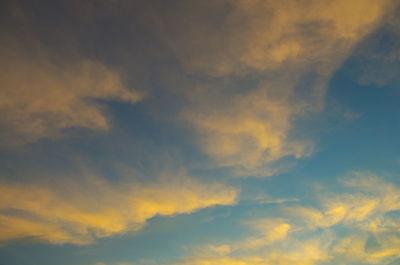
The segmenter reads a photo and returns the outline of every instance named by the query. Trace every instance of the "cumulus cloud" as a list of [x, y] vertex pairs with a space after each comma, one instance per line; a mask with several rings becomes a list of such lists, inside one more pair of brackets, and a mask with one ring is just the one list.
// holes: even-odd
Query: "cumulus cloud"
[[[210, 245], [203, 247], [202, 251], [195, 250], [194, 254], [185, 258], [180, 264], [190, 265], [237, 264], [287, 265], [294, 264], [311, 265], [328, 264], [390, 264], [400, 258], [400, 238], [398, 234], [400, 230], [400, 206], [400, 188], [371, 173], [365, 172], [354, 172], [353, 176], [340, 179], [344, 186], [341, 191], [332, 190], [328, 189], [322, 193], [316, 193], [316, 200], [320, 207], [314, 208], [303, 205], [289, 208], [281, 205], [281, 217], [252, 220], [245, 223], [253, 229], [250, 235], [239, 240], [232, 240], [221, 245]], [[303, 204], [300, 200], [299, 204]]]
[[237, 190], [219, 183], [205, 184], [188, 177], [179, 177], [154, 183], [109, 183], [99, 177], [91, 176], [85, 176], [77, 182], [65, 179], [51, 185], [42, 182], [28, 183], [19, 183], [2, 181], [0, 189], [0, 240], [8, 240], [22, 238], [31, 238], [57, 244], [69, 243], [76, 244], [89, 244], [95, 239], [140, 229], [148, 219], [158, 215], [165, 216], [192, 212], [199, 209], [219, 205], [227, 205], [235, 203]]

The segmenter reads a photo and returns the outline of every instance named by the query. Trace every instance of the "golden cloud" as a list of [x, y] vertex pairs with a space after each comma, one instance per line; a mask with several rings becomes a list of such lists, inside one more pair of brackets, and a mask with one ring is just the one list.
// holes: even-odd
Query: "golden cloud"
[[[175, 52], [189, 73], [204, 75], [206, 81], [193, 85], [192, 89], [185, 89], [189, 103], [182, 112], [182, 118], [190, 124], [198, 132], [200, 148], [210, 156], [217, 166], [226, 167], [233, 167], [238, 175], [255, 175], [262, 176], [274, 174], [273, 162], [287, 156], [298, 158], [310, 155], [313, 151], [313, 142], [294, 135], [296, 119], [308, 113], [321, 110], [324, 100], [325, 86], [336, 69], [351, 53], [356, 44], [377, 26], [393, 1], [356, 0], [350, 3], [344, 0], [318, 1], [313, 0], [295, 1], [271, 1], [251, 0], [227, 1], [194, 3], [189, 1], [172, 13], [158, 14], [158, 23], [148, 23], [158, 26], [159, 35]], [[247, 89], [237, 88], [237, 81], [242, 82]], [[194, 16], [186, 16], [193, 11]], [[256, 78], [256, 84], [251, 83]]]
[[236, 256], [213, 256], [209, 255], [192, 257], [178, 264], [181, 265], [215, 265], [219, 264], [230, 265], [250, 265], [254, 264], [261, 265], [290, 265], [294, 264], [305, 265], [312, 265], [329, 260], [329, 256], [323, 243], [320, 240], [314, 239], [303, 242], [297, 242], [291, 241], [292, 245], [290, 250], [284, 251], [277, 249], [270, 249], [262, 254], [245, 256], [246, 257]]
[[147, 220], [157, 215], [170, 216], [175, 214], [190, 213], [199, 209], [217, 205], [229, 205], [235, 202], [238, 190], [219, 184], [205, 184], [186, 177], [179, 178], [154, 184], [130, 183], [111, 184], [97, 177], [87, 176], [77, 182], [65, 180], [55, 185], [49, 185], [37, 183], [22, 183], [2, 182], [0, 189], [0, 240], [7, 240], [30, 237], [56, 244], [70, 243], [75, 244], [88, 244], [96, 238], [106, 237], [124, 232], [137, 230], [143, 226]]
[[40, 48], [40, 43], [32, 41], [32, 49], [29, 54], [20, 42], [1, 36], [4, 44], [0, 46], [0, 81], [1, 85], [0, 94], [0, 125], [3, 129], [0, 136], [2, 144], [21, 144], [35, 141], [44, 137], [59, 137], [63, 135], [63, 130], [74, 127], [81, 127], [91, 129], [105, 130], [110, 126], [105, 111], [105, 106], [97, 100], [119, 100], [133, 103], [139, 101], [143, 95], [136, 91], [128, 90], [124, 85], [119, 74], [102, 63], [98, 61], [79, 58], [70, 60], [57, 61], [47, 52]]
[[244, 240], [235, 247], [235, 249], [255, 249], [263, 247], [282, 240], [285, 240], [292, 228], [291, 224], [287, 223], [287, 221], [281, 218], [269, 218], [263, 219], [253, 220], [247, 223], [251, 227], [256, 231], [257, 236], [250, 237]]
[[[234, 174], [241, 176], [255, 175], [260, 176], [271, 175], [289, 166], [273, 164], [286, 156], [299, 158], [311, 155], [315, 144], [306, 136], [298, 136], [295, 125], [298, 118], [323, 107], [325, 86], [332, 74], [348, 56], [357, 43], [379, 24], [393, 1], [355, 0], [350, 3], [345, 0], [332, 0], [323, 2], [314, 0], [291, 1], [257, 0], [224, 0], [220, 1], [183, 1], [172, 8], [162, 9], [155, 3], [148, 5], [144, 2], [136, 5], [128, 1], [116, 1], [112, 3], [97, 5], [90, 1], [84, 4], [74, 3], [77, 15], [91, 19], [114, 12], [119, 15], [133, 17], [148, 29], [148, 34], [160, 41], [160, 45], [184, 65], [173, 74], [184, 76], [185, 82], [175, 85], [183, 106], [177, 117], [190, 125], [198, 135], [197, 145], [209, 156], [216, 167], [229, 167], [234, 169]], [[30, 142], [45, 137], [61, 136], [64, 129], [74, 127], [97, 129], [107, 129], [109, 124], [102, 105], [94, 101], [98, 99], [114, 99], [132, 102], [140, 100], [142, 95], [125, 87], [119, 73], [100, 62], [81, 58], [71, 62], [55, 63], [40, 49], [34, 57], [24, 56], [24, 49], [15, 43], [1, 47], [2, 74], [0, 80], [5, 88], [1, 93], [0, 110], [4, 114], [0, 124], [4, 127], [2, 139], [16, 138], [21, 142]], [[202, 78], [191, 78], [193, 74]], [[238, 80], [243, 87], [237, 87]]]
[[[348, 71], [349, 76], [363, 85], [367, 85], [372, 84], [379, 87], [385, 86], [387, 85], [398, 86], [399, 82], [399, 78], [400, 42], [400, 20], [398, 14], [398, 9], [394, 8], [385, 18], [385, 20], [379, 30], [369, 35], [357, 48], [351, 58], [350, 63], [351, 67]], [[382, 43], [386, 43], [383, 49], [382, 47]], [[389, 36], [390, 41], [386, 41], [388, 36]]]
[[367, 172], [355, 172], [353, 176], [341, 180], [346, 185], [346, 190], [351, 189], [353, 193], [325, 191], [317, 196], [317, 202], [321, 205], [321, 209], [302, 206], [289, 208], [281, 206], [283, 216], [279, 218], [270, 218], [251, 220], [245, 223], [253, 228], [257, 232], [250, 236], [236, 240], [226, 241], [221, 245], [208, 245], [198, 252], [199, 248], [195, 248], [193, 256], [186, 257], [179, 265], [197, 265], [238, 264], [283, 265], [300, 264], [304, 265], [335, 264], [380, 264], [387, 265], [400, 258], [400, 238], [398, 233], [400, 229], [399, 188], [380, 177]]
[[[350, 3], [344, 0], [333, 0], [326, 2], [311, 0], [298, 1], [244, 0], [236, 1], [226, 0], [217, 2], [207, 1], [200, 3], [187, 2], [169, 14], [159, 15], [159, 19], [163, 20], [164, 33], [169, 33], [162, 36], [181, 58], [185, 65], [193, 70], [199, 70], [218, 76], [244, 72], [251, 70], [266, 72], [279, 69], [293, 69], [293, 63], [297, 70], [313, 62], [329, 68], [334, 67], [343, 60], [349, 49], [375, 26], [386, 12], [392, 1], [357, 0]], [[184, 16], [188, 12], [195, 13], [194, 17]], [[204, 19], [208, 15], [210, 20]]]
[[[292, 155], [298, 158], [304, 156], [311, 154], [313, 147], [313, 143], [307, 140], [294, 140], [288, 139], [288, 134], [291, 128], [293, 115], [301, 111], [301, 106], [294, 106], [290, 107], [286, 106], [285, 100], [275, 99], [266, 92], [260, 89], [258, 92], [253, 92], [248, 95], [244, 95], [232, 96], [218, 104], [213, 105], [206, 103], [202, 106], [200, 111], [187, 110], [184, 115], [184, 119], [188, 120], [198, 129], [200, 129], [200, 145], [202, 149], [208, 153], [219, 166], [226, 166], [235, 167], [238, 175], [254, 174], [259, 175], [276, 173], [273, 169], [267, 170], [262, 168], [266, 164], [271, 163], [287, 155]], [[220, 97], [216, 97], [214, 101], [218, 101]], [[258, 174], [257, 169], [261, 169]], [[204, 91], [200, 93], [208, 93]]]

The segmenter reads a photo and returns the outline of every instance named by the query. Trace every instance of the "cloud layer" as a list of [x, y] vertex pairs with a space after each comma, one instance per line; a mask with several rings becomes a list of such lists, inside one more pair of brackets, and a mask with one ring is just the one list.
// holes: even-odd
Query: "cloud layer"
[[[157, 1], [120, 1], [96, 3], [89, 1], [84, 4], [76, 2], [68, 8], [68, 12], [77, 17], [88, 32], [98, 23], [111, 17], [121, 18], [109, 26], [122, 34], [118, 37], [127, 45], [119, 45], [95, 34], [91, 42], [61, 23], [62, 28], [67, 33], [59, 39], [76, 38], [77, 47], [95, 45], [100, 51], [94, 56], [72, 49], [77, 56], [59, 55], [44, 45], [34, 20], [29, 20], [30, 10], [15, 8], [13, 21], [18, 22], [19, 27], [29, 29], [9, 35], [3, 34], [4, 43], [1, 47], [1, 92], [0, 110], [3, 114], [0, 123], [3, 128], [1, 135], [4, 143], [20, 143], [33, 142], [41, 138], [62, 136], [66, 129], [78, 127], [105, 130], [111, 125], [101, 100], [119, 100], [133, 103], [139, 101], [143, 95], [127, 86], [116, 68], [107, 64], [105, 58], [115, 55], [120, 59], [113, 59], [113, 65], [138, 78], [137, 70], [160, 82], [162, 88], [147, 87], [152, 103], [167, 111], [152, 110], [156, 117], [161, 116], [188, 125], [192, 130], [196, 147], [210, 158], [208, 167], [229, 167], [235, 176], [271, 176], [286, 166], [274, 163], [286, 157], [302, 158], [313, 154], [314, 144], [311, 136], [298, 131], [296, 121], [323, 108], [326, 85], [333, 73], [351, 53], [353, 48], [377, 26], [393, 5], [393, 1], [356, 0], [350, 3], [344, 0], [332, 0], [325, 3], [313, 0], [291, 1], [232, 0], [214, 1], [178, 1], [168, 7]], [[180, 103], [172, 107], [164, 100], [178, 97]], [[155, 70], [148, 61], [169, 66]], [[154, 46], [135, 41], [148, 38], [153, 40]], [[21, 40], [27, 42], [30, 49], [21, 44]], [[96, 44], [94, 40], [104, 43], [104, 47]], [[145, 53], [145, 59], [135, 54]], [[55, 28], [49, 27], [49, 32], [55, 32]], [[128, 45], [133, 51], [126, 50]]]
[[[60, 33], [62, 39], [77, 38], [55, 48], [42, 36], [57, 31], [57, 27], [43, 27], [17, 8], [12, 15], [19, 26], [15, 31], [2, 26], [0, 53], [0, 145], [28, 144], [42, 139], [63, 137], [69, 129], [82, 128], [105, 131], [113, 124], [104, 102], [113, 100], [135, 103], [143, 99], [143, 94], [135, 90], [122, 76], [139, 76], [134, 70], [151, 77], [147, 90], [150, 103], [144, 102], [143, 120], [153, 118], [154, 126], [137, 126], [143, 135], [143, 146], [135, 145], [138, 166], [157, 164], [154, 153], [161, 153], [162, 143], [168, 136], [159, 137], [160, 120], [166, 118], [176, 138], [183, 134], [187, 142], [178, 144], [178, 152], [191, 157], [192, 151], [181, 147], [187, 143], [208, 158], [198, 163], [206, 168], [229, 168], [231, 176], [271, 176], [288, 166], [277, 163], [286, 157], [299, 158], [310, 156], [315, 148], [314, 139], [297, 128], [297, 122], [323, 109], [327, 84], [335, 71], [361, 41], [378, 26], [395, 3], [389, 0], [332, 0], [324, 2], [317, 0], [283, 1], [265, 0], [178, 1], [166, 7], [159, 1], [120, 1], [96, 5], [94, 0], [81, 5], [77, 0], [68, 11], [80, 19], [89, 37], [101, 41], [92, 43], [70, 28], [60, 26], [67, 34]], [[146, 183], [131, 180], [123, 183], [109, 183], [100, 177], [86, 176], [75, 182], [60, 172], [57, 182], [50, 184], [38, 179], [23, 183], [2, 181], [0, 188], [0, 241], [29, 237], [53, 243], [88, 244], [96, 239], [139, 229], [152, 217], [188, 213], [202, 208], [236, 203], [237, 190], [219, 183], [206, 184], [188, 177], [180, 177]], [[211, 254], [189, 257], [183, 265], [245, 264], [297, 264], [310, 265], [339, 262], [349, 263], [388, 264], [399, 256], [399, 241], [394, 232], [400, 231], [397, 213], [400, 209], [399, 189], [377, 177], [365, 175], [354, 180], [344, 180], [344, 186], [354, 192], [317, 196], [319, 207], [304, 205], [282, 209], [282, 216], [261, 220], [252, 220], [247, 223], [256, 232], [241, 242], [207, 246]], [[118, 21], [110, 27], [125, 46], [107, 42], [108, 36], [91, 36], [89, 31], [111, 18], [119, 17]], [[397, 62], [396, 44], [385, 60]], [[384, 83], [393, 76], [380, 80], [361, 77], [365, 82]], [[144, 50], [143, 60], [128, 62]], [[98, 54], [88, 52], [89, 43], [98, 48]], [[143, 43], [150, 40], [156, 45], [142, 48]], [[169, 69], [148, 66], [160, 62]], [[132, 52], [117, 49], [132, 45]], [[124, 122], [134, 113], [125, 113]], [[135, 137], [129, 128], [124, 134]], [[397, 22], [391, 26], [397, 31]], [[346, 231], [343, 237], [338, 230]]]

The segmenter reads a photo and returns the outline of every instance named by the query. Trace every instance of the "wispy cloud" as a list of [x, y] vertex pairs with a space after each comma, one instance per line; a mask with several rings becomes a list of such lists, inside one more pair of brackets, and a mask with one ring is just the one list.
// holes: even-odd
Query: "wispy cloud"
[[[183, 214], [218, 205], [234, 205], [238, 200], [239, 189], [212, 177], [226, 176], [237, 186], [265, 184], [264, 180], [231, 179], [235, 177], [262, 177], [276, 175], [291, 167], [294, 161], [313, 155], [317, 147], [313, 136], [298, 124], [324, 109], [326, 87], [335, 72], [361, 42], [384, 21], [398, 35], [398, 20], [386, 17], [397, 4], [395, 0], [298, 0], [230, 0], [140, 1], [63, 1], [65, 16], [54, 26], [38, 12], [42, 5], [8, 4], [14, 8], [0, 28], [0, 153], [11, 163], [0, 170], [0, 240], [7, 244], [10, 240], [31, 238], [53, 244], [89, 245], [98, 239], [138, 231], [153, 217]], [[302, 265], [373, 264], [388, 265], [400, 258], [400, 189], [383, 178], [367, 172], [356, 172], [342, 180], [338, 190], [327, 187], [315, 192], [312, 202], [288, 194], [274, 198], [250, 191], [238, 208], [220, 218], [209, 217], [206, 221], [210, 226], [224, 219], [232, 221], [245, 208], [274, 208], [266, 217], [241, 221], [244, 237], [239, 239], [217, 240], [196, 248], [176, 265]], [[66, 142], [52, 141], [35, 144], [24, 154], [16, 152], [10, 155], [3, 145], [21, 145], [48, 138], [55, 139], [64, 137], [74, 128], [111, 132], [102, 139], [77, 147], [85, 138]], [[82, 173], [70, 178], [80, 157], [91, 162], [98, 173]], [[397, 42], [391, 51], [376, 55], [371, 61], [398, 63]], [[388, 70], [388, 77], [378, 78], [366, 71], [360, 78], [362, 82], [384, 84], [397, 76]], [[185, 168], [185, 173], [157, 175], [168, 167]], [[109, 130], [113, 124], [110, 108], [120, 115], [116, 130]], [[349, 121], [358, 115], [344, 109], [337, 108]], [[64, 165], [50, 165], [46, 158], [61, 152], [60, 158], [52, 160]], [[131, 108], [121, 104], [107, 104], [110, 100], [142, 105]], [[113, 175], [118, 169], [133, 175], [123, 179]], [[112, 263], [110, 257], [95, 265], [122, 265], [119, 261]], [[158, 263], [154, 260], [134, 261], [135, 265]], [[137, 76], [143, 86], [139, 92], [133, 83]], [[54, 177], [45, 179], [43, 172], [55, 172]], [[280, 183], [282, 190], [293, 183]], [[75, 26], [68, 24], [76, 18]]]
[[[272, 175], [282, 169], [273, 164], [284, 157], [291, 156], [297, 158], [309, 156], [313, 152], [314, 146], [312, 139], [296, 135], [296, 120], [312, 112], [321, 110], [324, 102], [325, 86], [333, 73], [347, 57], [358, 42], [377, 26], [390, 5], [390, 1], [352, 1], [335, 0], [325, 3], [314, 1], [225, 1], [210, 3], [195, 4], [189, 1], [182, 9], [186, 12], [196, 12], [195, 18], [190, 20], [178, 11], [173, 14], [176, 19], [160, 14], [163, 32], [170, 32], [169, 36], [161, 33], [161, 38], [169, 44], [185, 66], [186, 71], [203, 76], [205, 81], [194, 84], [192, 89], [186, 91], [189, 102], [182, 111], [182, 116], [198, 133], [198, 146], [208, 154], [217, 166], [233, 168], [236, 175], [243, 176], [253, 175], [260, 176]], [[237, 82], [243, 86], [239, 90]], [[210, 16], [216, 19], [205, 19]]]
[[63, 130], [68, 128], [81, 127], [91, 129], [104, 130], [108, 129], [109, 124], [105, 108], [98, 100], [120, 100], [130, 102], [137, 102], [143, 97], [137, 92], [126, 89], [118, 73], [110, 69], [100, 62], [81, 58], [77, 61], [57, 63], [41, 51], [35, 51], [40, 54], [25, 54], [17, 42], [12, 46], [0, 46], [1, 62], [0, 66], [1, 70], [0, 79], [1, 86], [0, 95], [0, 106], [1, 116], [0, 123], [3, 128], [1, 138], [2, 144], [18, 144], [32, 142], [45, 137], [59, 137], [63, 135]]
[[[356, 44], [375, 28], [392, 5], [392, 1], [359, 0], [355, 1], [336, 0], [325, 3], [309, 0], [297, 2], [289, 1], [225, 0], [221, 1], [186, 1], [173, 4], [174, 8], [167, 8], [157, 2], [147, 4], [143, 2], [115, 1], [97, 5], [90, 1], [84, 4], [75, 3], [68, 10], [88, 24], [111, 15], [121, 17], [121, 21], [128, 22], [133, 17], [159, 45], [150, 52], [134, 42], [139, 52], [145, 49], [149, 56], [148, 60], [163, 61], [163, 56], [156, 58], [160, 47], [168, 52], [168, 62], [172, 57], [175, 63], [158, 70], [156, 79], [167, 88], [147, 88], [154, 105], [172, 104], [163, 102], [164, 94], [180, 99], [173, 111], [162, 113], [158, 110], [152, 110], [154, 115], [185, 123], [192, 128], [197, 147], [209, 157], [211, 167], [223, 167], [232, 169], [232, 176], [268, 176], [289, 168], [290, 164], [275, 164], [284, 157], [301, 158], [311, 155], [315, 147], [312, 137], [298, 132], [296, 122], [310, 113], [321, 110], [324, 104], [325, 86], [332, 74], [349, 55]], [[143, 95], [125, 86], [120, 74], [117, 70], [104, 62], [81, 54], [70, 59], [58, 54], [54, 56], [46, 49], [41, 49], [41, 40], [29, 39], [29, 43], [33, 48], [30, 53], [14, 39], [4, 34], [3, 38], [11, 43], [2, 46], [2, 70], [1, 82], [5, 88], [1, 93], [0, 110], [3, 114], [1, 121], [5, 142], [31, 142], [44, 137], [56, 137], [62, 135], [65, 128], [78, 127], [105, 130], [110, 126], [104, 107], [98, 100], [119, 100], [137, 103]], [[133, 62], [129, 64], [116, 60], [115, 65], [135, 76], [129, 69], [141, 69], [140, 73], [155, 70], [140, 61], [135, 65], [136, 57], [129, 57]], [[113, 53], [130, 54], [127, 50], [117, 51]], [[126, 29], [121, 23], [128, 36], [135, 33]], [[23, 21], [26, 28], [31, 21]], [[127, 37], [126, 42], [131, 44], [132, 40]]]
[[[292, 264], [314, 265], [323, 264], [389, 264], [400, 257], [400, 239], [397, 233], [400, 229], [399, 216], [400, 188], [369, 172], [355, 172], [353, 176], [342, 179], [345, 186], [344, 190], [340, 191], [328, 189], [321, 193], [316, 193], [317, 202], [321, 205], [321, 208], [309, 208], [305, 206], [289, 207], [281, 206], [282, 214], [281, 218], [274, 217], [247, 221], [245, 224], [253, 228], [253, 232], [249, 236], [236, 241], [227, 241], [223, 244], [204, 246], [200, 252], [198, 247], [192, 256], [187, 256], [181, 264], [260, 264], [264, 265], [275, 264], [287, 265]], [[304, 204], [300, 200], [299, 204]]]
[[[0, 68], [0, 125], [2, 129], [0, 133], [0, 144], [4, 145], [23, 144], [36, 141], [43, 138], [58, 138], [66, 135], [66, 129], [75, 128], [84, 128], [98, 130], [107, 130], [110, 124], [104, 100], [115, 100], [133, 103], [140, 101], [144, 95], [133, 89], [128, 89], [125, 82], [118, 71], [97, 58], [91, 57], [84, 53], [80, 52], [78, 46], [74, 44], [75, 40], [62, 30], [57, 36], [64, 41], [56, 42], [51, 45], [46, 37], [37, 32], [42, 27], [31, 11], [20, 3], [5, 3], [5, 23], [1, 25]], [[10, 24], [14, 25], [13, 30], [6, 26]]]
[[0, 196], [0, 240], [7, 240], [30, 237], [36, 239], [58, 244], [66, 243], [81, 244], [91, 243], [94, 239], [137, 230], [144, 226], [148, 219], [158, 215], [165, 216], [192, 212], [199, 209], [219, 205], [229, 205], [235, 203], [237, 190], [219, 183], [205, 184], [185, 176], [171, 178], [155, 183], [146, 183], [127, 182], [113, 184], [95, 176], [84, 176], [77, 182], [72, 180], [64, 179], [51, 184], [41, 182], [29, 183], [2, 182]]
[[357, 81], [363, 85], [375, 85], [378, 87], [389, 85], [399, 85], [399, 64], [400, 56], [399, 52], [400, 48], [400, 20], [398, 16], [398, 10], [394, 8], [387, 16], [381, 26], [380, 30], [372, 33], [358, 46], [351, 58], [348, 74], [352, 79]]

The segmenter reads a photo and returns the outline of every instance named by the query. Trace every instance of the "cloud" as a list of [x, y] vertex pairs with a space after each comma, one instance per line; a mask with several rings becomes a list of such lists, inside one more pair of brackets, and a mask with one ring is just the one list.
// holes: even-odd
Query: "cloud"
[[287, 210], [295, 215], [300, 216], [311, 225], [314, 225], [318, 227], [329, 227], [342, 222], [345, 223], [352, 223], [364, 220], [369, 217], [376, 210], [379, 205], [377, 199], [371, 198], [365, 196], [359, 195], [342, 194], [337, 200], [333, 200], [325, 203], [322, 211], [313, 208], [301, 207], [295, 207]]
[[[253, 92], [248, 95], [242, 95], [232, 96], [222, 100], [221, 104], [206, 103], [200, 107], [200, 110], [195, 108], [187, 111], [183, 118], [189, 120], [200, 132], [200, 147], [213, 158], [214, 162], [223, 167], [235, 167], [238, 175], [255, 174], [259, 168], [260, 174], [274, 174], [280, 167], [273, 167], [272, 163], [287, 155], [291, 155], [299, 158], [311, 154], [313, 147], [313, 143], [307, 140], [302, 141], [288, 138], [288, 134], [291, 127], [292, 115], [300, 110], [301, 106], [290, 108], [286, 105], [285, 100], [271, 99], [266, 92], [261, 89], [257, 92]], [[218, 101], [223, 95], [218, 95], [214, 101]], [[269, 170], [263, 167], [269, 163]], [[201, 91], [207, 95], [207, 92]]]
[[183, 107], [181, 118], [192, 126], [198, 137], [198, 145], [211, 159], [217, 167], [233, 167], [235, 175], [246, 176], [250, 175], [261, 176], [272, 175], [283, 169], [274, 163], [285, 157], [299, 158], [309, 156], [313, 152], [314, 144], [309, 136], [301, 136], [296, 125], [298, 119], [322, 110], [324, 103], [325, 86], [334, 72], [351, 53], [353, 48], [370, 32], [378, 25], [392, 1], [357, 0], [351, 3], [343, 0], [336, 0], [327, 2], [311, 1], [226, 1], [204, 1], [200, 3], [186, 2], [172, 12], [167, 12], [148, 17], [158, 17], [148, 23], [158, 30], [160, 38], [173, 50], [184, 66], [185, 71], [201, 77], [184, 90], [189, 103]]
[[[370, 264], [390, 264], [390, 262], [399, 257], [400, 241], [398, 237], [389, 235], [384, 235], [384, 238], [380, 238], [374, 235], [370, 236], [369, 238], [365, 235], [353, 235], [342, 238], [337, 243], [334, 247], [332, 251], [334, 255], [347, 260], [350, 262], [360, 262]], [[367, 244], [372, 240], [370, 239], [374, 239], [376, 245], [372, 247]]]
[[[333, 0], [326, 3], [312, 0], [294, 1], [229, 0], [217, 1], [179, 1], [167, 7], [157, 1], [120, 1], [97, 3], [92, 1], [82, 4], [75, 2], [66, 12], [80, 18], [88, 33], [99, 20], [117, 16], [122, 19], [109, 26], [123, 33], [120, 37], [129, 49], [94, 35], [94, 39], [104, 42], [104, 47], [78, 38], [79, 32], [71, 32], [71, 28], [66, 27], [67, 39], [72, 36], [77, 38], [75, 42], [84, 46], [98, 46], [100, 53], [110, 52], [109, 57], [117, 55], [112, 64], [132, 76], [149, 76], [161, 84], [159, 88], [147, 88], [154, 107], [152, 114], [184, 123], [192, 129], [197, 147], [206, 154], [210, 161], [209, 167], [223, 167], [232, 169], [232, 176], [263, 176], [272, 175], [292, 167], [291, 161], [278, 162], [288, 157], [293, 160], [311, 155], [315, 149], [313, 139], [296, 126], [299, 120], [323, 109], [325, 86], [332, 74], [351, 53], [356, 44], [376, 27], [391, 5], [392, 1], [355, 0], [350, 3], [344, 0]], [[138, 92], [126, 87], [118, 71], [102, 61], [88, 58], [103, 58], [99, 56], [78, 55], [71, 59], [61, 55], [55, 56], [46, 48], [41, 48], [42, 42], [35, 39], [38, 31], [33, 31], [32, 52], [28, 53], [26, 48], [15, 41], [2, 47], [3, 74], [0, 80], [6, 86], [1, 95], [6, 100], [0, 102], [0, 109], [2, 113], [2, 139], [11, 139], [3, 142], [32, 142], [45, 137], [59, 137], [69, 128], [79, 127], [104, 130], [110, 126], [104, 107], [98, 100], [119, 100], [136, 103], [143, 96]], [[154, 46], [144, 43], [150, 38]], [[26, 20], [22, 25], [26, 26], [32, 21]], [[170, 104], [177, 99], [178, 104]], [[153, 65], [162, 65], [155, 69]]]
[[400, 20], [398, 17], [398, 7], [392, 9], [378, 31], [372, 33], [362, 42], [358, 46], [348, 63], [348, 67], [346, 68], [346, 72], [352, 79], [357, 81], [363, 85], [375, 85], [379, 87], [390, 85], [397, 86], [399, 83], [399, 77], [400, 45]]
[[[385, 16], [395, 4], [390, 0], [355, 0], [350, 3], [344, 0], [332, 0], [325, 2], [311, 0], [293, 1], [287, 0], [281, 1], [267, 0], [177, 1], [170, 5], [166, 5], [159, 1], [126, 1], [120, 0], [109, 5], [90, 2], [77, 6], [79, 15], [95, 22], [99, 18], [109, 15], [121, 17], [121, 21], [135, 24], [126, 34], [135, 40], [132, 45], [148, 57], [138, 65], [130, 68], [140, 68], [143, 73], [150, 72], [161, 86], [149, 88], [151, 97], [154, 115], [183, 123], [192, 129], [195, 145], [210, 158], [208, 167], [232, 169], [232, 176], [265, 176], [272, 175], [290, 168], [293, 160], [309, 156], [316, 150], [313, 136], [306, 133], [298, 125], [299, 121], [323, 110], [327, 84], [334, 73], [351, 54], [358, 43], [379, 26]], [[161, 67], [156, 69], [142, 62], [150, 60]], [[152, 45], [143, 45], [141, 40], [152, 39]], [[145, 37], [136, 32], [138, 28], [146, 33]]]
[[57, 244], [69, 243], [76, 244], [87, 244], [96, 239], [139, 229], [151, 218], [158, 215], [165, 216], [192, 212], [199, 209], [219, 205], [229, 205], [235, 203], [237, 190], [219, 183], [205, 184], [184, 176], [161, 181], [157, 183], [138, 183], [134, 182], [110, 183], [98, 177], [92, 176], [85, 176], [77, 182], [72, 180], [65, 179], [52, 184], [40, 182], [30, 183], [19, 183], [2, 181], [0, 189], [0, 240], [9, 240], [23, 238], [31, 238]]
[[32, 59], [24, 57], [20, 51], [1, 48], [1, 68], [0, 81], [1, 85], [0, 96], [1, 125], [3, 128], [1, 137], [3, 143], [21, 143], [32, 142], [45, 137], [58, 137], [63, 135], [63, 129], [78, 127], [100, 130], [106, 130], [110, 126], [104, 110], [104, 105], [96, 100], [120, 100], [130, 102], [136, 102], [141, 99], [141, 95], [137, 92], [126, 90], [118, 73], [110, 69], [101, 62], [83, 59], [79, 61], [60, 65], [54, 63], [48, 58], [38, 58]]
[[264, 237], [268, 242], [272, 242], [280, 240], [285, 239], [287, 235], [291, 228], [291, 225], [285, 222], [284, 220], [280, 219], [268, 219], [264, 220], [260, 220], [252, 221], [251, 220], [250, 225], [254, 228], [260, 233], [264, 233]]
[[338, 190], [327, 188], [315, 194], [317, 203], [320, 207], [307, 207], [303, 201], [299, 201], [300, 206], [287, 208], [283, 204], [280, 209], [280, 216], [268, 217], [261, 219], [249, 220], [243, 224], [252, 228], [250, 235], [225, 242], [219, 245], [210, 244], [202, 248], [195, 248], [192, 256], [185, 257], [178, 265], [191, 265], [238, 264], [283, 265], [300, 264], [304, 265], [365, 264], [378, 264], [387, 265], [400, 258], [400, 238], [398, 233], [400, 229], [400, 191], [398, 187], [382, 178], [369, 172], [354, 172], [347, 177], [340, 180], [345, 186]]
[[[172, 13], [165, 16], [174, 15], [177, 19], [165, 18], [166, 22], [163, 26], [168, 29], [176, 29], [167, 31], [170, 35], [163, 35], [170, 45], [182, 59], [185, 64], [195, 70], [203, 71], [217, 76], [254, 70], [264, 72], [284, 69], [288, 70], [300, 68], [313, 62], [330, 67], [336, 67], [334, 63], [339, 63], [347, 53], [349, 49], [376, 25], [389, 6], [391, 1], [383, 1], [359, 0], [349, 3], [343, 0], [335, 0], [324, 3], [308, 0], [299, 2], [250, 0], [232, 1], [227, 0], [216, 3], [209, 1], [199, 4], [189, 0], [182, 9], [177, 9]], [[185, 17], [184, 12], [194, 12], [198, 11], [195, 17]], [[206, 14], [215, 19], [204, 20]], [[187, 34], [181, 35], [182, 30]], [[202, 37], [207, 34], [207, 38]]]
[[287, 207], [286, 211], [295, 216], [299, 217], [312, 226], [319, 227], [330, 227], [338, 224], [364, 226], [370, 226], [369, 230], [378, 225], [383, 215], [389, 212], [400, 210], [400, 189], [394, 185], [385, 181], [369, 172], [353, 172], [354, 177], [349, 178], [345, 178], [341, 180], [346, 187], [352, 188], [352, 193], [347, 193], [331, 194], [327, 193], [319, 195], [319, 201], [321, 205], [321, 209], [300, 206], [294, 207]]
[[[1, 26], [2, 32], [0, 39], [2, 43], [0, 47], [0, 124], [2, 128], [0, 135], [2, 145], [24, 144], [48, 137], [55, 138], [65, 136], [65, 130], [72, 128], [84, 128], [98, 130], [107, 130], [110, 125], [104, 102], [108, 100], [115, 100], [133, 103], [140, 101], [144, 96], [137, 91], [127, 88], [119, 72], [97, 59], [92, 59], [78, 51], [73, 39], [63, 36], [67, 41], [53, 45], [49, 45], [48, 40], [44, 40], [38, 32], [40, 25], [16, 4], [10, 6], [7, 15], [9, 19]], [[15, 26], [11, 29], [5, 26], [11, 23]]]
[[262, 265], [289, 265], [293, 264], [306, 265], [311, 265], [329, 260], [329, 256], [327, 252], [324, 248], [324, 243], [317, 239], [313, 239], [302, 242], [291, 242], [292, 246], [290, 250], [285, 251], [275, 248], [261, 254], [256, 255], [240, 256], [202, 256], [190, 258], [178, 264], [181, 265], [215, 265], [219, 264], [230, 265], [249, 265], [253, 264]]

